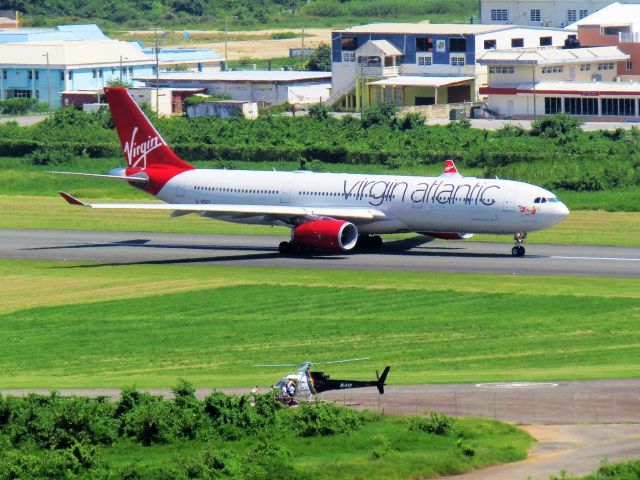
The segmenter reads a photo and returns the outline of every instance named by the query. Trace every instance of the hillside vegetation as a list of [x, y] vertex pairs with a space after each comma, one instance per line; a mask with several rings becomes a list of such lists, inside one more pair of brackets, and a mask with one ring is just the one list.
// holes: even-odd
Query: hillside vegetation
[[433, 20], [467, 22], [472, 15], [477, 15], [477, 3], [473, 0], [408, 0], [400, 2], [395, 0], [223, 0], [78, 0], [71, 2], [64, 0], [48, 0], [37, 2], [26, 0], [1, 0], [0, 9], [15, 9], [25, 13], [29, 25], [54, 25], [62, 21], [96, 21], [104, 26], [118, 29], [147, 27], [157, 25], [164, 26], [199, 28], [222, 28], [226, 17], [230, 28], [263, 28], [267, 26], [332, 26], [340, 23], [351, 22], [358, 23], [371, 20], [422, 20], [428, 17]]

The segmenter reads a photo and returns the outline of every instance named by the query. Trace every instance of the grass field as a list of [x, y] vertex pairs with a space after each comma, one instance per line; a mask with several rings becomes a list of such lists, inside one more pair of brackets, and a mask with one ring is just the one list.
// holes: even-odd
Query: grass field
[[2, 261], [0, 267], [4, 287], [0, 293], [0, 387], [9, 388], [119, 387], [132, 384], [144, 387], [173, 385], [180, 376], [199, 386], [243, 386], [272, 383], [283, 371], [253, 367], [258, 363], [318, 361], [368, 355], [373, 361], [335, 367], [330, 373], [368, 376], [386, 364], [393, 365], [391, 383], [572, 379], [631, 377], [640, 375], [640, 281], [625, 279], [567, 278], [373, 272], [328, 271], [187, 266], [146, 266], [100, 267], [29, 261]]
[[[293, 464], [307, 475], [315, 479], [400, 479], [449, 475], [498, 463], [512, 462], [525, 458], [527, 450], [533, 442], [528, 434], [511, 426], [490, 420], [468, 418], [457, 420], [456, 429], [477, 452], [473, 457], [465, 457], [455, 445], [457, 438], [453, 436], [438, 436], [408, 430], [406, 420], [389, 417], [379, 422], [365, 424], [361, 429], [351, 434], [319, 438], [302, 438], [283, 435], [281, 445], [289, 449], [294, 460]], [[254, 438], [233, 442], [206, 443], [202, 442], [178, 442], [163, 446], [145, 447], [131, 443], [127, 443], [104, 449], [100, 452], [106, 463], [112, 467], [124, 467], [133, 463], [142, 467], [158, 464], [179, 465], [185, 458], [197, 454], [206, 447], [215, 449], [224, 448], [240, 451], [247, 450], [256, 442]], [[371, 453], [375, 449], [384, 453], [380, 458], [374, 458]], [[388, 450], [385, 455], [383, 445], [388, 445]]]

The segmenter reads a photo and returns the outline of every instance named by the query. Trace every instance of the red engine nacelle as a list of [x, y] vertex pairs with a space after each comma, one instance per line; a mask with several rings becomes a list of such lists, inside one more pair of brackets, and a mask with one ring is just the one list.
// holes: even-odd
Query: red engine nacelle
[[470, 233], [448, 232], [420, 232], [421, 234], [436, 238], [448, 240], [458, 240], [471, 238], [474, 235]]
[[337, 220], [315, 220], [299, 225], [292, 230], [292, 241], [300, 245], [338, 251], [347, 250], [351, 250], [356, 245], [358, 238], [357, 226], [349, 222]]

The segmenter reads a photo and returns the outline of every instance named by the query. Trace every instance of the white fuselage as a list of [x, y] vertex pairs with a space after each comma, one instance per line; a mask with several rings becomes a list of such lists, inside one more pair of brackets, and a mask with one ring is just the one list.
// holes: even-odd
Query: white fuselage
[[[537, 186], [515, 181], [446, 175], [435, 177], [300, 172], [247, 171], [196, 169], [181, 173], [170, 180], [156, 196], [167, 203], [250, 205], [285, 205], [307, 207], [357, 207], [374, 209], [384, 213], [386, 218], [355, 222], [360, 233], [436, 232], [487, 233], [509, 234], [539, 230], [560, 222], [568, 215], [568, 208], [550, 192]], [[280, 220], [267, 216], [244, 217], [216, 215], [215, 218], [241, 223], [284, 224]]]

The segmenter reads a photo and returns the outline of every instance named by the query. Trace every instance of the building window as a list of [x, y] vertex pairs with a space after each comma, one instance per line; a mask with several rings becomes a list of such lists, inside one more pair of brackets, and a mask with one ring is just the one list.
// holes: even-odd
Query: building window
[[428, 66], [432, 65], [432, 57], [430, 56], [418, 56], [417, 58], [417, 62], [419, 66]]
[[68, 75], [67, 76], [68, 80], [72, 80], [73, 78], [73, 73], [72, 71], [68, 71]]
[[450, 59], [450, 65], [453, 66], [464, 66], [465, 64], [465, 57], [463, 56], [451, 56]]
[[131, 76], [132, 78], [133, 74], [133, 69], [134, 71], [133, 67], [129, 67], [129, 76]]
[[609, 70], [614, 70], [615, 68], [615, 64], [613, 63], [602, 63], [597, 65], [599, 66], [597, 67], [598, 71]]
[[626, 63], [626, 70], [632, 70], [633, 65], [631, 60], [627, 60]]
[[416, 38], [416, 51], [419, 52], [432, 52], [433, 50], [433, 38], [428, 37], [425, 37], [421, 38]]
[[545, 114], [550, 115], [554, 114], [561, 113], [561, 98], [551, 97], [545, 97]]
[[580, 70], [584, 72], [585, 71], [591, 71], [591, 64], [581, 64], [580, 66]]
[[[381, 58], [378, 56], [359, 56], [358, 55], [357, 60], [358, 65], [366, 67], [381, 67]], [[386, 57], [384, 58], [388, 58], [390, 57]]]
[[497, 43], [495, 39], [491, 40], [485, 40], [484, 43], [484, 49], [488, 50], [492, 49], [496, 49], [496, 47]]
[[466, 52], [466, 48], [467, 42], [466, 38], [450, 38], [449, 41], [449, 48], [450, 52]]
[[3, 80], [7, 80], [8, 76], [7, 74], [7, 70], [3, 70], [2, 72], [2, 76]]
[[541, 10], [539, 9], [531, 9], [530, 12], [530, 21], [533, 22], [540, 22], [541, 20]]
[[491, 9], [491, 20], [494, 21], [503, 22], [507, 22], [508, 20], [508, 9]]
[[9, 98], [31, 98], [32, 94], [31, 90], [29, 89], [15, 89], [11, 90], [8, 90], [9, 96]]
[[514, 72], [514, 67], [512, 66], [491, 66], [489, 70], [491, 72], [489, 73], [502, 74], [513, 74]]
[[598, 115], [598, 100], [595, 98], [564, 98], [564, 112], [573, 115], [595, 116]]
[[615, 99], [617, 98], [610, 99], [602, 98], [601, 103], [602, 115], [615, 116], [635, 116], [636, 112], [636, 103], [635, 99]]
[[[31, 80], [34, 78], [34, 72], [33, 70], [29, 70], [28, 73], [28, 79]], [[35, 79], [38, 80], [39, 78], [39, 72], [37, 69], [35, 72]]]
[[561, 73], [565, 70], [563, 68], [562, 66], [545, 66], [547, 67], [542, 67], [542, 74]]
[[579, 18], [582, 19], [588, 16], [589, 14], [588, 10], [586, 9], [580, 9], [579, 12]]
[[356, 37], [342, 37], [341, 40], [341, 50], [344, 51], [355, 51], [358, 47], [358, 38]]
[[92, 76], [93, 78], [97, 78], [97, 71], [98, 70], [94, 69], [92, 71]]
[[524, 47], [524, 39], [522, 38], [515, 38], [511, 39], [511, 47], [514, 48], [519, 48]]
[[61, 83], [65, 78], [64, 71], [60, 71], [60, 75], [59, 75]]
[[568, 23], [572, 23], [577, 21], [577, 11], [574, 9], [571, 9], [567, 10], [567, 21]]
[[343, 51], [342, 54], [342, 62], [355, 62], [355, 51]]
[[540, 37], [539, 42], [540, 46], [551, 46], [552, 44], [552, 37]]

